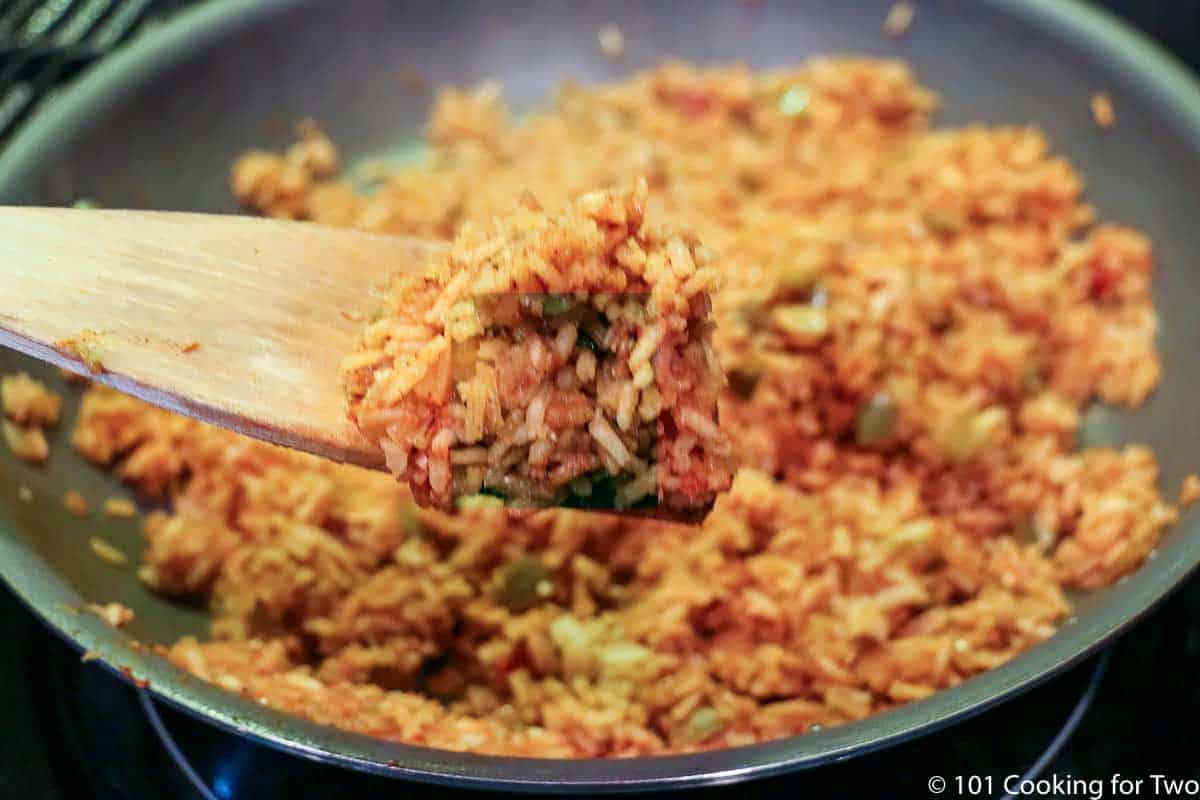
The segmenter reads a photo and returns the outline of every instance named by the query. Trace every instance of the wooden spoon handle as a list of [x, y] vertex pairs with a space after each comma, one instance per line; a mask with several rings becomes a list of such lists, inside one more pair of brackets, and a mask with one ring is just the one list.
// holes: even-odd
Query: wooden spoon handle
[[444, 245], [408, 238], [383, 236], [304, 223], [183, 213], [0, 207], [0, 343], [75, 371], [100, 371], [92, 377], [163, 407], [277, 443], [368, 466], [379, 466], [381, 459], [345, 418], [337, 364], [352, 348], [372, 299], [395, 271], [427, 263]]

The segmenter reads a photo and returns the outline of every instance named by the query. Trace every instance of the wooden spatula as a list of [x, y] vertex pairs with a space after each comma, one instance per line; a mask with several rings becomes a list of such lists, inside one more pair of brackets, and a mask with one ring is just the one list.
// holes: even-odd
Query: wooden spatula
[[367, 315], [394, 272], [423, 266], [445, 246], [440, 243], [337, 229], [313, 224], [228, 216], [159, 212], [0, 207], [0, 343], [92, 378], [160, 406], [258, 438], [340, 460], [379, 468], [383, 459], [346, 418], [337, 366], [352, 349]]

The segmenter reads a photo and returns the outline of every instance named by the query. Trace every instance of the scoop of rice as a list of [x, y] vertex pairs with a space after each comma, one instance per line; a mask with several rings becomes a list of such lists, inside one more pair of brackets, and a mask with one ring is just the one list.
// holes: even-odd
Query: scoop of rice
[[559, 505], [593, 496], [597, 479], [615, 481], [612, 503], [627, 508], [648, 498], [670, 509], [705, 510], [732, 479], [731, 445], [717, 423], [717, 404], [724, 377], [711, 353], [710, 292], [715, 285], [712, 257], [689, 233], [646, 222], [647, 183], [639, 178], [627, 190], [588, 192], [555, 213], [546, 213], [529, 197], [510, 214], [463, 228], [446, 257], [417, 275], [400, 275], [379, 318], [366, 327], [360, 349], [342, 365], [352, 418], [370, 441], [378, 441], [390, 468], [422, 503], [448, 509], [456, 498], [476, 502], [483, 489], [513, 505]]

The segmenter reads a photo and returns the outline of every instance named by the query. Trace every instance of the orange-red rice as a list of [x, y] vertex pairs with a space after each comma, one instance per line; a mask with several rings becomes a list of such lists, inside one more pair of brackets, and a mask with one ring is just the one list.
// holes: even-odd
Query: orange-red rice
[[[737, 745], [857, 719], [957, 684], [1049, 638], [1070, 609], [1063, 589], [1102, 586], [1138, 567], [1178, 512], [1159, 495], [1154, 457], [1141, 447], [1074, 451], [1079, 412], [1096, 397], [1125, 407], [1140, 403], [1157, 383], [1150, 245], [1136, 230], [1094, 223], [1077, 174], [1032, 127], [928, 129], [936, 100], [898, 63], [843, 58], [767, 73], [670, 64], [597, 89], [565, 86], [552, 108], [512, 123], [495, 88], [444, 94], [433, 113], [429, 164], [398, 172], [369, 196], [331, 178], [335, 153], [312, 129], [296, 153], [249, 155], [235, 167], [234, 189], [263, 213], [448, 239], [467, 222], [506, 213], [525, 189], [548, 205], [644, 176], [660, 214], [691, 227], [714, 250], [726, 287], [714, 297], [717, 353], [734, 380], [723, 399], [722, 422], [747, 466], [699, 529], [562, 511], [537, 511], [517, 519], [487, 507], [446, 514], [414, 508], [388, 478], [248, 441], [94, 388], [86, 397], [75, 445], [149, 494], [173, 499], [172, 510], [148, 518], [141, 576], [157, 590], [209, 597], [214, 616], [212, 641], [183, 640], [168, 649], [170, 659], [199, 676], [278, 708], [371, 735], [453, 749], [540, 756], [626, 756]], [[530, 578], [537, 598], [517, 608], [503, 602], [514, 574]]]

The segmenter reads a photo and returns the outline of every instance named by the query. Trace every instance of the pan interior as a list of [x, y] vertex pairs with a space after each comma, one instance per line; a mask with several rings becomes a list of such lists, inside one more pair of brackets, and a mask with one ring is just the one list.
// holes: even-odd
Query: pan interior
[[[1200, 124], [1181, 107], [1180, 98], [1200, 98], [1171, 71], [1068, 2], [1056, 13], [1034, 12], [1023, 3], [923, 3], [912, 29], [902, 40], [885, 37], [879, 30], [890, 1], [739, 4], [717, 0], [689, 4], [685, 20], [671, 4], [460, 1], [437, 4], [362, 0], [351, 4], [272, 2], [255, 7], [221, 0], [185, 16], [95, 72], [41, 115], [0, 163], [0, 202], [63, 205], [87, 197], [108, 207], [235, 212], [227, 186], [230, 162], [246, 148], [281, 146], [292, 138], [292, 122], [311, 115], [342, 146], [347, 161], [416, 159], [432, 96], [404, 89], [400, 73], [416, 68], [432, 87], [499, 79], [516, 108], [531, 108], [563, 80], [610, 81], [666, 58], [767, 67], [796, 63], [818, 54], [852, 53], [905, 59], [944, 102], [937, 124], [1036, 124], [1087, 179], [1087, 195], [1102, 217], [1145, 230], [1156, 248], [1155, 296], [1165, 377], [1150, 403], [1132, 414], [1100, 408], [1087, 417], [1086, 444], [1141, 442], [1155, 449], [1168, 497], [1200, 462], [1199, 361], [1194, 357], [1200, 274], [1192, 262], [1200, 247], [1200, 229], [1191, 218], [1200, 187]], [[0, 554], [11, 554], [0, 569], [23, 597], [82, 643], [136, 664], [175, 700], [260, 737], [351, 766], [466, 782], [598, 786], [723, 780], [789, 765], [809, 765], [902, 738], [960, 716], [1072, 662], [1145, 609], [1188, 572], [1200, 557], [1200, 521], [1193, 511], [1165, 539], [1158, 557], [1120, 585], [1077, 597], [1078, 622], [1016, 661], [924, 702], [843, 729], [725, 753], [612, 764], [520, 766], [520, 762], [442, 754], [379, 743], [263, 714], [127, 649], [123, 637], [65, 611], [85, 601], [121, 601], [137, 612], [129, 636], [152, 642], [206, 631], [204, 610], [167, 601], [145, 590], [134, 577], [140, 538], [135, 521], [70, 516], [60, 499], [72, 487], [92, 498], [130, 495], [114, 477], [84, 465], [69, 449], [69, 428], [79, 396], [55, 372], [8, 351], [0, 351], [0, 372], [27, 370], [69, 396], [64, 425], [51, 436], [52, 458], [43, 470], [0, 456]], [[1121, 119], [1115, 130], [1098, 135], [1087, 102], [1098, 89], [1111, 94]], [[117, 570], [91, 555], [86, 542], [98, 534], [132, 556], [132, 566]], [[615, 62], [595, 47], [596, 30], [615, 21], [625, 33], [626, 55]], [[20, 486], [33, 488], [35, 502], [19, 500]]]

